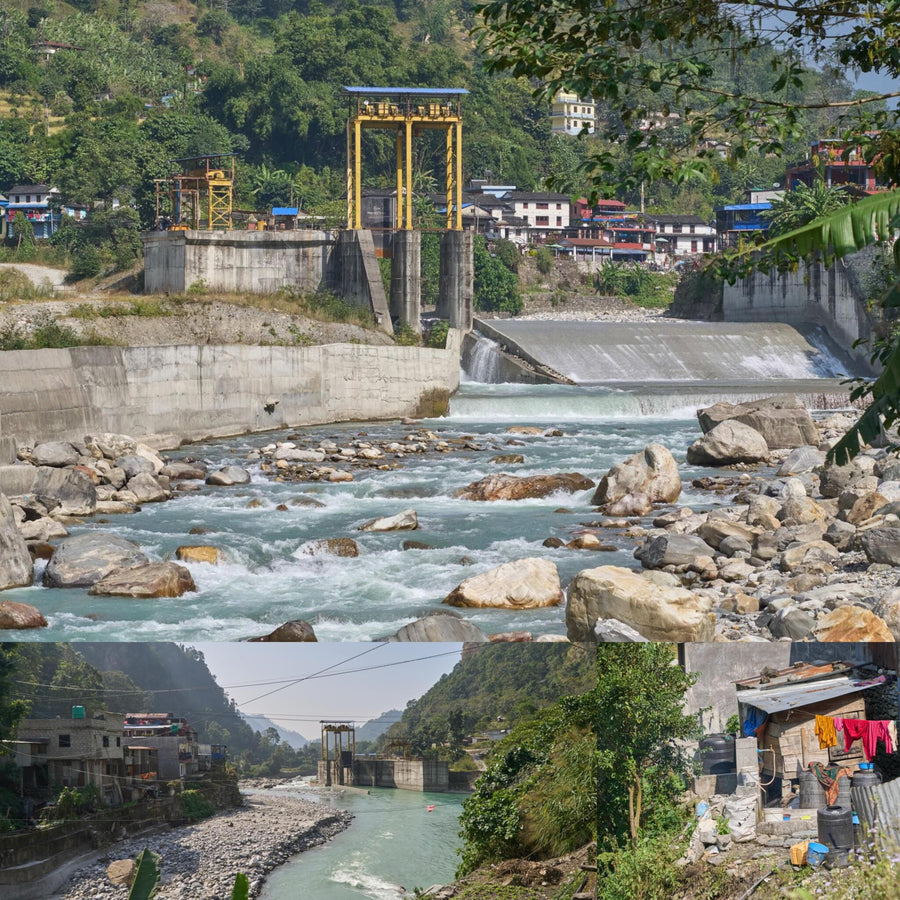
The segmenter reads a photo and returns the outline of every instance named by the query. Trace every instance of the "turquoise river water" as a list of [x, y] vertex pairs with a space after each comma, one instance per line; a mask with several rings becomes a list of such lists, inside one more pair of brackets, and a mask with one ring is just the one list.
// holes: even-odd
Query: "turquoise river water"
[[[413, 889], [451, 882], [458, 862], [458, 821], [464, 795], [373, 788], [370, 794], [351, 793], [309, 792], [304, 796], [350, 811], [355, 817], [349, 828], [324, 845], [301, 854], [273, 872], [269, 877], [261, 895], [262, 900], [293, 900], [304, 897], [320, 900], [398, 900], [412, 896]], [[276, 789], [290, 792], [298, 789], [290, 787]], [[429, 805], [435, 806], [432, 812], [426, 811]]]
[[[0, 633], [4, 640], [237, 640], [263, 634], [287, 620], [307, 619], [322, 641], [357, 641], [386, 636], [433, 608], [463, 579], [507, 561], [534, 555], [556, 562], [564, 585], [581, 569], [604, 564], [635, 566], [631, 542], [611, 531], [606, 537], [621, 549], [600, 554], [542, 547], [548, 535], [570, 539], [580, 524], [598, 518], [589, 504], [592, 491], [513, 502], [475, 503], [454, 498], [456, 490], [490, 473], [505, 471], [519, 475], [579, 471], [596, 481], [613, 465], [655, 440], [667, 445], [681, 465], [686, 488], [679, 503], [700, 507], [716, 501], [711, 495], [690, 489], [690, 479], [705, 472], [685, 465], [685, 450], [700, 434], [693, 410], [724, 395], [722, 385], [660, 385], [615, 390], [597, 386], [542, 386], [466, 383], [452, 399], [449, 416], [422, 423], [445, 437], [471, 435], [489, 449], [409, 457], [394, 471], [362, 470], [353, 482], [336, 484], [271, 483], [251, 462], [252, 483], [238, 488], [205, 488], [161, 504], [147, 504], [137, 515], [110, 517], [106, 523], [88, 520], [70, 530], [105, 529], [137, 542], [152, 559], [171, 558], [180, 544], [211, 543], [225, 552], [223, 565], [189, 564], [198, 590], [177, 599], [141, 600], [89, 596], [86, 590], [42, 588], [38, 569], [35, 587], [5, 591], [3, 597], [33, 604], [48, 618], [48, 629]], [[347, 442], [363, 432], [373, 439], [398, 439], [413, 429], [395, 422], [333, 425], [225, 439], [184, 448], [171, 456], [203, 457], [212, 467], [243, 462], [248, 452], [287, 434]], [[565, 610], [561, 607], [536, 610], [465, 610], [465, 616], [486, 632], [524, 630], [565, 634]], [[417, 532], [363, 533], [357, 529], [366, 520], [410, 508], [417, 510], [421, 527]], [[361, 548], [358, 559], [305, 554], [300, 547], [314, 538], [352, 536]], [[769, 383], [755, 386], [757, 395], [793, 388], [810, 397], [837, 384], [824, 379], [796, 384]], [[559, 427], [563, 436], [517, 436], [524, 446], [507, 447], [509, 424]], [[500, 452], [523, 453], [525, 464], [503, 467], [489, 461]], [[312, 497], [324, 504], [320, 509], [289, 505], [297, 497]], [[403, 552], [401, 545], [410, 537], [436, 548]], [[202, 538], [187, 534], [196, 525], [209, 530]]]

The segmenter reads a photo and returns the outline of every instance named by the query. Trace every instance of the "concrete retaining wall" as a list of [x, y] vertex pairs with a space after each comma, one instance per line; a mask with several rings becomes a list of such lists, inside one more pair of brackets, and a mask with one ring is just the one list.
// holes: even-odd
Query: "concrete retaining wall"
[[722, 311], [724, 320], [736, 322], [778, 322], [795, 325], [812, 324], [821, 326], [836, 343], [869, 371], [868, 352], [865, 347], [854, 349], [852, 344], [858, 340], [870, 340], [872, 336], [872, 322], [851, 264], [839, 260], [827, 270], [822, 264], [801, 264], [795, 272], [756, 272], [732, 285], [723, 286]]
[[64, 350], [0, 351], [0, 464], [14, 460], [16, 447], [44, 440], [81, 440], [87, 434], [114, 432], [136, 436], [176, 433], [183, 441], [313, 424], [442, 414], [459, 382], [460, 334], [451, 330], [445, 350], [413, 347], [336, 344], [301, 348], [245, 346], [78, 347]]
[[332, 231], [300, 230], [288, 232], [239, 232], [187, 231], [145, 232], [142, 236], [145, 259], [145, 291], [149, 293], [183, 293], [193, 285], [202, 284], [211, 289], [232, 292], [271, 293], [286, 286], [304, 293], [335, 288], [332, 260], [337, 241]]

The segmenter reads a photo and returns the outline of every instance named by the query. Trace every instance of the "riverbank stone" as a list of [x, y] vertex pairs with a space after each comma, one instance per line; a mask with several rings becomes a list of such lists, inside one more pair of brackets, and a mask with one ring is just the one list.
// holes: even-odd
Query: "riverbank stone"
[[26, 629], [46, 627], [48, 623], [38, 609], [31, 605], [13, 601], [0, 601], [0, 629]]
[[73, 466], [78, 463], [80, 454], [70, 443], [58, 441], [40, 443], [35, 446], [31, 454], [31, 463], [36, 466], [62, 467]]
[[319, 555], [324, 554], [347, 558], [354, 558], [359, 556], [359, 546], [353, 539], [345, 538], [336, 538], [318, 539], [306, 542], [299, 548], [298, 552], [308, 555]]
[[564, 599], [556, 564], [548, 560], [532, 557], [505, 563], [463, 581], [443, 600], [444, 604], [460, 607], [512, 609], [539, 608], [559, 605]]
[[206, 484], [214, 486], [230, 486], [246, 484], [250, 483], [251, 478], [250, 474], [247, 470], [237, 466], [227, 466], [208, 475], [206, 479]]
[[479, 501], [513, 500], [542, 498], [557, 492], [573, 493], [594, 488], [594, 481], [579, 473], [559, 473], [547, 475], [527, 476], [514, 476], [503, 473], [494, 475], [490, 475], [459, 490], [455, 496], [460, 499]]
[[222, 560], [222, 556], [221, 552], [217, 547], [210, 545], [182, 545], [177, 548], [175, 553], [176, 559], [183, 562], [204, 563], [216, 565]]
[[814, 639], [824, 642], [892, 642], [894, 637], [886, 622], [873, 611], [859, 606], [847, 605], [831, 611], [819, 618]]
[[692, 465], [717, 467], [739, 463], [751, 463], [763, 461], [769, 457], [769, 448], [763, 436], [751, 427], [738, 421], [729, 419], [717, 425], [688, 447], [686, 455], [687, 462]]
[[661, 444], [653, 443], [622, 462], [615, 464], [600, 481], [591, 501], [591, 505], [602, 506], [613, 503], [629, 495], [638, 494], [646, 495], [652, 503], [674, 503], [680, 496], [682, 485], [678, 467], [670, 451]]
[[90, 587], [114, 570], [120, 568], [128, 568], [145, 564], [149, 561], [137, 544], [111, 533], [95, 531], [64, 539], [57, 547], [44, 573], [43, 584], [47, 587]]
[[0, 590], [31, 585], [33, 578], [33, 563], [24, 537], [20, 534], [13, 508], [5, 494], [0, 493]]
[[173, 562], [153, 562], [132, 567], [115, 569], [94, 584], [89, 591], [90, 595], [131, 597], [144, 599], [161, 598], [177, 598], [188, 592], [196, 591], [196, 586], [188, 569]]
[[870, 563], [883, 563], [893, 566], [900, 565], [900, 527], [870, 528], [859, 533], [858, 538], [859, 544]]
[[392, 636], [382, 639], [388, 642], [449, 642], [480, 643], [489, 642], [488, 636], [472, 623], [449, 610], [433, 612], [402, 627]]
[[417, 530], [419, 526], [416, 510], [408, 509], [392, 516], [380, 517], [370, 520], [360, 526], [359, 531], [374, 532]]
[[707, 434], [724, 421], [736, 421], [753, 429], [763, 437], [769, 449], [791, 449], [819, 443], [818, 432], [809, 412], [795, 396], [767, 398], [735, 405], [727, 402], [720, 402], [698, 411], [697, 416], [702, 430]]
[[629, 569], [612, 566], [604, 566], [578, 572], [568, 590], [566, 618], [568, 636], [573, 642], [595, 640], [594, 630], [599, 619], [614, 619], [634, 629], [649, 641], [671, 641], [678, 642], [711, 641], [716, 631], [711, 599], [683, 588], [661, 586]]
[[283, 624], [275, 629], [267, 635], [248, 639], [251, 642], [318, 642], [312, 625], [303, 620], [294, 620]]
[[641, 562], [643, 567], [649, 569], [656, 569], [668, 566], [706, 568], [708, 559], [710, 562], [716, 551], [698, 535], [676, 534], [665, 534], [653, 538], [634, 553]]

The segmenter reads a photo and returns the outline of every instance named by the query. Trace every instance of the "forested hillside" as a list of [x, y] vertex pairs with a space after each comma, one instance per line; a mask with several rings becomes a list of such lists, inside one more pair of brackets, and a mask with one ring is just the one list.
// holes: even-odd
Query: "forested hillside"
[[[0, 192], [19, 182], [55, 184], [67, 199], [85, 203], [115, 199], [136, 212], [145, 227], [154, 219], [153, 180], [170, 172], [172, 157], [231, 151], [239, 154], [237, 203], [244, 208], [262, 210], [294, 200], [313, 213], [332, 211], [344, 190], [344, 131], [347, 107], [340, 88], [347, 84], [463, 87], [471, 91], [464, 104], [464, 174], [532, 190], [554, 177], [556, 188], [577, 195], [585, 189], [578, 167], [586, 142], [551, 134], [547, 104], [534, 100], [527, 79], [486, 74], [471, 33], [477, 23], [468, 0], [372, 0], [368, 4], [352, 0], [204, 0], [6, 0], [0, 13]], [[745, 159], [736, 167], [724, 163], [711, 183], [688, 189], [664, 184], [655, 188], [647, 203], [668, 212], [710, 209], [714, 199], [735, 199], [744, 187], [769, 184], [783, 174], [784, 159]], [[763, 47], [739, 70], [725, 57], [716, 63], [717, 81], [726, 90], [737, 86], [764, 91], [772, 49]], [[367, 185], [387, 185], [392, 177], [393, 137], [371, 133], [365, 141]], [[443, 166], [441, 136], [417, 141], [416, 188], [424, 192], [441, 185]], [[851, 87], [837, 70], [813, 78], [808, 89], [823, 95], [848, 97]], [[828, 120], [810, 113], [809, 138], [828, 130]], [[664, 124], [679, 141], [679, 122]], [[622, 165], [627, 165], [628, 147], [621, 147]]]
[[501, 722], [500, 727], [507, 728], [568, 695], [582, 694], [592, 689], [595, 683], [595, 652], [585, 644], [487, 644], [475, 651], [466, 654], [450, 673], [445, 675], [419, 699], [408, 703], [400, 721], [386, 732], [386, 739], [402, 738], [410, 741], [414, 750], [425, 753], [435, 744], [447, 743], [451, 749], [458, 748], [462, 736]]

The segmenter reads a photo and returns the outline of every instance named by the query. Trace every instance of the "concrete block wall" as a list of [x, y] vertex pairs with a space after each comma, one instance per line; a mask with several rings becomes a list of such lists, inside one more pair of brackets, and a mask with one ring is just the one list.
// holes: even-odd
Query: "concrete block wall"
[[286, 286], [305, 293], [334, 288], [333, 260], [337, 239], [331, 231], [299, 230], [287, 232], [240, 232], [188, 231], [146, 232], [142, 236], [145, 258], [144, 288], [147, 293], [183, 293], [193, 285], [202, 284], [211, 289], [232, 292], [272, 293]]
[[838, 259], [832, 267], [826, 269], [821, 263], [802, 264], [793, 272], [756, 272], [732, 285], [723, 285], [722, 308], [724, 321], [778, 322], [795, 325], [809, 324], [818, 325], [856, 361], [868, 369], [868, 352], [865, 347], [854, 349], [852, 344], [858, 340], [869, 340], [872, 336], [872, 321], [866, 309], [865, 300], [850, 265]]
[[442, 414], [459, 383], [460, 334], [451, 330], [445, 350], [415, 347], [334, 344], [302, 348], [245, 346], [80, 347], [62, 350], [8, 351], [0, 354], [0, 464], [14, 461], [16, 447], [47, 440], [82, 440], [86, 434], [113, 432], [135, 436], [176, 433], [183, 441], [322, 423]]

